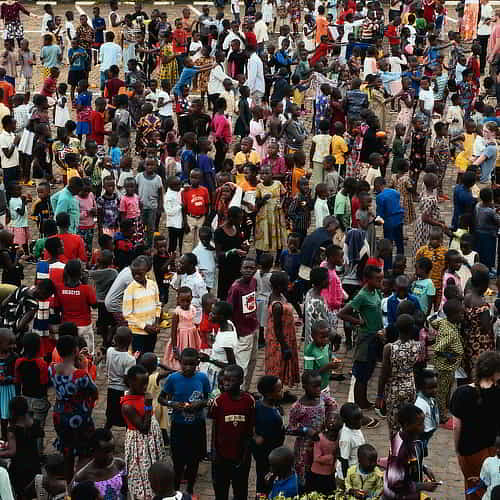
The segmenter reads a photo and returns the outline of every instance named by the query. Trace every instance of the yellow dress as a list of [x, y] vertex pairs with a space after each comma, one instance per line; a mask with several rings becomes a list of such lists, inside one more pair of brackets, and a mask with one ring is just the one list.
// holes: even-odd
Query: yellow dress
[[158, 403], [158, 398], [161, 392], [162, 387], [158, 382], [158, 378], [160, 374], [157, 372], [153, 372], [149, 377], [148, 383], [147, 392], [152, 395], [153, 399], [153, 412], [158, 422], [161, 429], [169, 429], [169, 424], [168, 413], [167, 408], [163, 406]]
[[265, 186], [263, 183], [259, 183], [256, 188], [256, 201], [263, 198], [269, 193], [272, 197], [263, 205], [257, 213], [256, 220], [255, 246], [257, 250], [269, 252], [275, 252], [286, 247], [288, 233], [287, 233], [284, 214], [281, 204], [281, 197], [285, 195], [286, 191], [283, 185], [278, 181], [274, 181], [270, 186]]

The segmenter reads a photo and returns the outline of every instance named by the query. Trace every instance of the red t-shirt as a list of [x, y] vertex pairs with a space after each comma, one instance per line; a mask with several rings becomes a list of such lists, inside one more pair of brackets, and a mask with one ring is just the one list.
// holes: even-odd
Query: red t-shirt
[[249, 393], [243, 392], [239, 400], [233, 400], [228, 393], [222, 393], [217, 397], [211, 410], [211, 415], [214, 421], [216, 427], [215, 438], [215, 447], [217, 455], [225, 459], [237, 461], [241, 460], [242, 455], [245, 449], [248, 439], [252, 437], [255, 419], [255, 402], [253, 398]]
[[[62, 240], [64, 249], [64, 256], [68, 261], [74, 259], [79, 259], [86, 263], [87, 257], [83, 240], [81, 236], [69, 233], [64, 233], [56, 236]], [[48, 261], [49, 257], [48, 252], [44, 249], [44, 259]]]
[[187, 43], [187, 32], [183, 29], [175, 29], [172, 33], [172, 47], [174, 54], [181, 54], [187, 52], [188, 49], [186, 45]]
[[211, 348], [211, 342], [209, 338], [210, 334], [217, 332], [219, 329], [219, 324], [215, 323], [210, 320], [210, 316], [207, 313], [203, 312], [201, 321], [199, 327], [199, 331], [201, 342], [200, 349], [207, 349]]
[[109, 80], [108, 80], [106, 84], [107, 93], [107, 97], [110, 102], [112, 102], [113, 97], [115, 97], [119, 92], [120, 88], [121, 88], [125, 86], [124, 81], [118, 78], [113, 78]]
[[95, 140], [96, 144], [100, 145], [104, 145], [104, 114], [94, 110], [91, 113], [91, 130], [90, 139]]
[[96, 305], [96, 292], [92, 286], [85, 284], [80, 284], [78, 287], [71, 288], [64, 285], [57, 290], [55, 306], [62, 308], [62, 322], [72, 322], [79, 326], [86, 326], [91, 324], [91, 306]]
[[196, 188], [191, 187], [184, 190], [181, 195], [182, 202], [187, 214], [193, 216], [203, 216], [208, 212], [208, 208], [210, 203], [209, 193], [206, 187], [200, 186]]
[[244, 34], [246, 39], [247, 45], [247, 46], [252, 47], [256, 47], [257, 45], [257, 40], [256, 36], [254, 32], [245, 32]]
[[52, 97], [53, 95], [56, 91], [57, 84], [57, 80], [49, 76], [44, 81], [40, 94], [41, 95], [48, 97]]
[[392, 25], [388, 25], [385, 31], [385, 36], [388, 38], [390, 45], [399, 45], [400, 43], [400, 39], [398, 35], [397, 29], [396, 27]]
[[14, 92], [14, 87], [9, 83], [5, 81], [1, 80], [3, 81], [0, 81], [0, 88], [3, 89], [3, 101], [2, 99], [3, 104], [9, 107], [9, 101], [10, 97], [14, 95], [15, 91]]
[[359, 222], [357, 218], [357, 212], [360, 207], [360, 201], [358, 197], [354, 196], [353, 196], [351, 200], [351, 206], [352, 222], [352, 226], [353, 228], [357, 228], [359, 226]]
[[326, 56], [328, 52], [329, 47], [328, 43], [320, 43], [317, 47], [315, 52], [313, 56], [310, 58], [309, 62], [311, 66], [314, 66], [321, 58]]

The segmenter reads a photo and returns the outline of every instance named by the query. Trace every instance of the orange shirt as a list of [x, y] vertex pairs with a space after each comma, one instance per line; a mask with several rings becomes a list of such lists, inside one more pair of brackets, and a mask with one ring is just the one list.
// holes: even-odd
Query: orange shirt
[[306, 170], [303, 168], [294, 167], [292, 171], [292, 196], [295, 196], [299, 191], [298, 185], [300, 178], [306, 174]]
[[321, 36], [327, 36], [328, 34], [328, 22], [325, 16], [317, 16], [316, 21], [316, 45], [320, 44], [321, 40]]
[[2, 103], [9, 107], [10, 107], [9, 102], [10, 97], [11, 97], [15, 94], [14, 88], [11, 84], [5, 81], [0, 81], [0, 88], [2, 88], [4, 93], [3, 94], [3, 98]]

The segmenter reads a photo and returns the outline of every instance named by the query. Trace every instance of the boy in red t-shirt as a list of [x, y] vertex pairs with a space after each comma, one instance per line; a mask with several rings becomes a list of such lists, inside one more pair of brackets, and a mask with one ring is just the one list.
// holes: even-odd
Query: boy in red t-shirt
[[224, 368], [224, 377], [223, 386], [225, 391], [216, 398], [210, 412], [213, 422], [212, 428], [215, 457], [213, 461], [213, 475], [216, 498], [227, 498], [230, 485], [232, 485], [235, 498], [246, 498], [248, 494], [248, 479], [251, 461], [250, 456], [251, 442], [255, 420], [255, 402], [252, 396], [246, 392], [242, 392], [240, 387], [243, 382], [243, 369], [236, 365], [230, 365]]
[[90, 140], [94, 140], [97, 145], [104, 146], [104, 136], [112, 133], [104, 129], [105, 122], [104, 115], [107, 103], [106, 99], [102, 97], [98, 97], [95, 102], [95, 107], [96, 109], [91, 112], [91, 129]]
[[389, 44], [392, 46], [400, 46], [400, 38], [398, 33], [400, 24], [400, 17], [397, 17], [389, 23], [385, 30], [384, 36], [388, 38]]
[[[190, 187], [185, 188], [181, 195], [184, 221], [183, 225], [186, 229], [187, 233], [184, 239], [183, 246], [183, 253], [190, 252], [198, 244], [199, 238], [198, 232], [205, 222], [205, 216], [208, 214], [210, 206], [210, 196], [207, 188], [200, 185], [203, 177], [201, 170], [197, 169], [193, 169], [190, 173]], [[191, 237], [187, 238], [190, 233]]]
[[175, 29], [172, 33], [172, 49], [177, 61], [179, 74], [181, 73], [183, 67], [183, 63], [188, 51], [188, 33], [183, 27], [183, 23], [181, 19], [176, 19], [175, 24]]
[[322, 58], [327, 56], [329, 50], [333, 45], [328, 42], [328, 36], [324, 34], [321, 38], [321, 42], [316, 48], [314, 55], [310, 58], [309, 62], [311, 67], [315, 66]]

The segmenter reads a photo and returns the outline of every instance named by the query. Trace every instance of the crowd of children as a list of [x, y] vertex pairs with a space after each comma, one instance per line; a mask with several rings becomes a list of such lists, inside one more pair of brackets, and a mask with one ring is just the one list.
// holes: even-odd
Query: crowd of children
[[[426, 464], [436, 455], [433, 434], [453, 430], [456, 456], [464, 477], [466, 498], [500, 499], [499, 458], [500, 357], [496, 323], [500, 305], [490, 306], [491, 280], [500, 276], [497, 153], [499, 81], [494, 63], [490, 77], [480, 77], [497, 46], [488, 48], [488, 37], [500, 36], [500, 17], [482, 0], [479, 37], [470, 37], [470, 9], [458, 7], [458, 30], [445, 33], [446, 9], [441, 1], [412, 2], [391, 0], [388, 14], [379, 0], [245, 2], [245, 16], [241, 20], [239, 0], [231, 0], [230, 16], [218, 0], [214, 18], [206, 5], [197, 19], [187, 7], [172, 24], [158, 8], [146, 13], [140, 1], [122, 18], [117, 0], [111, 0], [108, 20], [94, 6], [92, 19], [67, 11], [65, 24], [48, 3], [44, 8], [39, 59], [25, 37], [19, 14], [32, 15], [20, 3], [7, 0], [0, 10], [6, 29], [0, 72], [0, 158], [3, 181], [0, 191], [0, 386], [1, 458], [9, 458], [8, 478], [0, 473], [1, 497], [96, 499], [187, 499], [194, 495], [200, 462], [210, 460], [215, 499], [247, 500], [253, 456], [257, 498], [293, 497], [309, 491], [342, 499], [417, 499], [438, 490], [441, 484]], [[352, 392], [342, 405], [329, 382], [346, 380], [340, 351], [352, 357]], [[105, 373], [106, 407], [104, 427], [96, 430], [92, 413], [101, 389], [96, 382], [100, 364]], [[386, 420], [390, 440], [389, 455], [366, 441], [365, 433], [380, 426]], [[57, 454], [45, 454], [51, 445], [43, 436], [51, 404]], [[114, 456], [113, 428], [124, 428], [124, 458]], [[367, 396], [378, 363], [380, 367], [375, 402]], [[254, 380], [259, 348], [263, 350], [264, 375]], [[441, 211], [445, 202], [454, 204], [451, 221]], [[34, 265], [34, 283], [29, 283], [28, 268]], [[36, 89], [38, 59], [42, 82]], [[92, 91], [97, 76], [100, 95]]]

